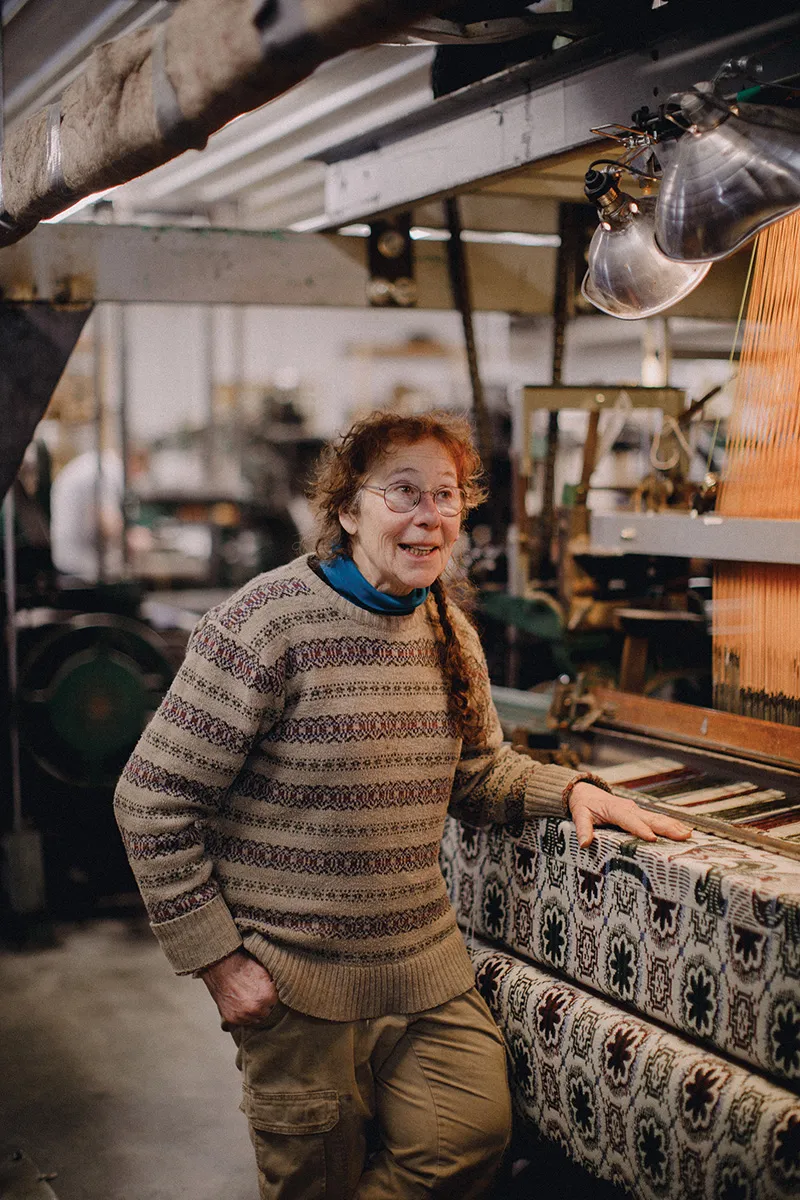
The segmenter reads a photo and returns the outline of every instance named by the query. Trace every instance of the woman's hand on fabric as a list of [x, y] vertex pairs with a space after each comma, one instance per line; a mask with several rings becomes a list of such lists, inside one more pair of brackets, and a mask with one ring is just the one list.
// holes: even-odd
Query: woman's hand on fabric
[[674, 840], [684, 840], [691, 836], [692, 829], [676, 819], [640, 808], [635, 801], [609, 793], [583, 779], [574, 785], [569, 797], [569, 808], [575, 824], [579, 845], [584, 848], [591, 843], [596, 825], [603, 824], [614, 825], [646, 841], [655, 841], [658, 836], [666, 837]]
[[260, 963], [243, 949], [239, 949], [199, 973], [216, 1004], [223, 1021], [230, 1025], [240, 1026], [257, 1026], [265, 1021], [278, 1000], [277, 990], [270, 974]]

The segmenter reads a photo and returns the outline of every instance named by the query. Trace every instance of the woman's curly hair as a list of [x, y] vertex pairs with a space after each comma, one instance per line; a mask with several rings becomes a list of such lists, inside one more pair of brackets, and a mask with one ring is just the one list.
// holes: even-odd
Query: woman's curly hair
[[[337, 441], [329, 444], [322, 453], [310, 486], [309, 496], [316, 519], [315, 550], [320, 560], [325, 561], [339, 555], [351, 556], [351, 538], [341, 525], [339, 515], [342, 510], [358, 511], [359, 491], [374, 469], [391, 449], [399, 445], [412, 445], [431, 437], [440, 443], [453, 460], [459, 485], [465, 495], [465, 512], [476, 507], [487, 497], [481, 480], [482, 466], [469, 421], [464, 417], [439, 411], [405, 416], [387, 412], [376, 412], [357, 422]], [[439, 577], [432, 587], [440, 638], [442, 669], [448, 689], [448, 708], [461, 737], [473, 742], [481, 739], [483, 722], [472, 697], [470, 665], [448, 611], [448, 598], [443, 580]]]

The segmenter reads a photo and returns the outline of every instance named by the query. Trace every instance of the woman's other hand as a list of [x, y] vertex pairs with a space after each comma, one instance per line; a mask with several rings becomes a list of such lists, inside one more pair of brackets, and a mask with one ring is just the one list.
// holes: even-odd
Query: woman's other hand
[[279, 998], [272, 976], [260, 963], [243, 949], [239, 949], [199, 973], [216, 1004], [223, 1021], [229, 1025], [257, 1026], [266, 1020]]
[[675, 840], [685, 840], [691, 836], [692, 829], [676, 819], [640, 808], [635, 801], [617, 796], [583, 780], [575, 784], [569, 797], [569, 808], [575, 824], [579, 844], [582, 848], [588, 846], [593, 839], [595, 826], [599, 824], [614, 825], [646, 841], [655, 841], [659, 835]]

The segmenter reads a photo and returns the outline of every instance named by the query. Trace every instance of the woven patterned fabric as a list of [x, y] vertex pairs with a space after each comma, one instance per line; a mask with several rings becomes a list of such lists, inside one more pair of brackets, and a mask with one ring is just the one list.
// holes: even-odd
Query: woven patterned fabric
[[800, 1085], [800, 862], [696, 832], [689, 843], [645, 843], [613, 830], [601, 829], [589, 849], [579, 850], [572, 822], [547, 818], [509, 830], [497, 826], [480, 830], [448, 820], [442, 848], [442, 865], [460, 924], [637, 1010], [796, 1086]]
[[643, 1019], [626, 1014], [607, 1001], [478, 941], [471, 947], [479, 988], [505, 1035], [512, 1063], [512, 1093], [518, 1118], [535, 1126], [594, 1174], [628, 1188], [636, 1200], [782, 1200], [800, 1194], [800, 1101], [792, 1092]]

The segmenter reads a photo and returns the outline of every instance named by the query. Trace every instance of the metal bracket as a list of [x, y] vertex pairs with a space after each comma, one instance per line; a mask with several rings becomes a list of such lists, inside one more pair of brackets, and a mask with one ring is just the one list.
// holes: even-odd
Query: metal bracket
[[590, 690], [585, 688], [585, 677], [581, 672], [573, 682], [563, 675], [555, 684], [550, 708], [547, 718], [548, 729], [563, 731], [584, 732], [605, 714], [605, 710]]

